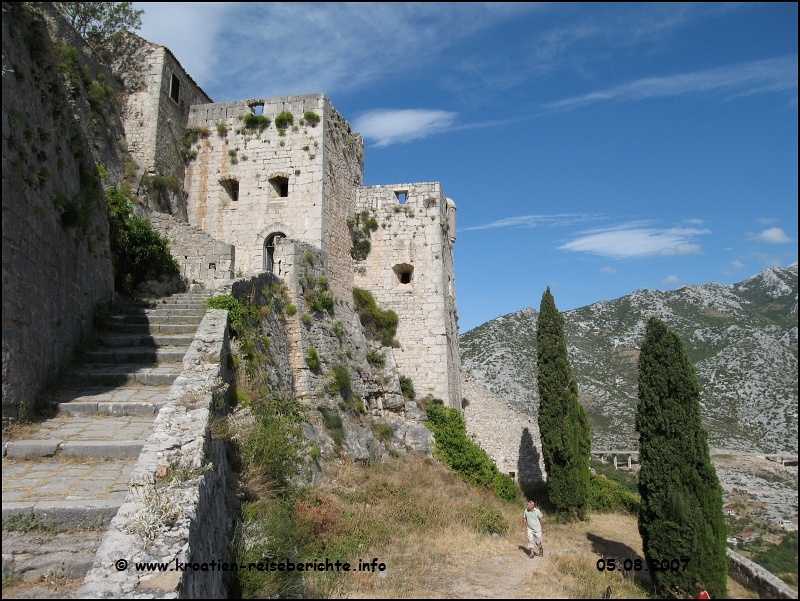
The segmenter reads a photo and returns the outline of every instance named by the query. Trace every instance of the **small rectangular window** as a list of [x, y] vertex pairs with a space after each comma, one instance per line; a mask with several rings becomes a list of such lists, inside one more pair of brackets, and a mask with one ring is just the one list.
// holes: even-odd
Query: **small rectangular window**
[[270, 182], [278, 196], [282, 198], [285, 198], [289, 196], [289, 181], [287, 177], [280, 176], [277, 176], [270, 178], [269, 182]]
[[407, 196], [407, 192], [401, 191], [403, 192], [396, 192], [397, 200], [398, 198], [398, 203], [402, 205], [406, 204]]
[[170, 97], [178, 104], [180, 100], [180, 81], [176, 75], [172, 74], [171, 80], [170, 91]]

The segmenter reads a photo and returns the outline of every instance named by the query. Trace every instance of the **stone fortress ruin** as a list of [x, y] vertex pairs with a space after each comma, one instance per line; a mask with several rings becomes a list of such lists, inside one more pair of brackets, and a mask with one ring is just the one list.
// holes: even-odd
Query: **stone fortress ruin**
[[[397, 312], [399, 319], [394, 356], [399, 372], [412, 378], [418, 393], [443, 399], [448, 406], [461, 408], [460, 368], [453, 255], [456, 206], [437, 183], [364, 186], [364, 142], [323, 93], [214, 103], [183, 69], [167, 48], [138, 39], [138, 55], [148, 68], [130, 92], [123, 117], [130, 154], [151, 177], [175, 177], [182, 186], [159, 190], [150, 203], [150, 221], [170, 242], [170, 247], [186, 278], [214, 288], [237, 276], [246, 276], [269, 271], [285, 280], [291, 292], [298, 293], [299, 267], [309, 246], [322, 252], [324, 273], [336, 298], [351, 301], [354, 286], [371, 292], [380, 307]], [[372, 250], [354, 258], [352, 233], [366, 217], [379, 223], [369, 235]], [[291, 115], [290, 122], [275, 124], [276, 115]]]

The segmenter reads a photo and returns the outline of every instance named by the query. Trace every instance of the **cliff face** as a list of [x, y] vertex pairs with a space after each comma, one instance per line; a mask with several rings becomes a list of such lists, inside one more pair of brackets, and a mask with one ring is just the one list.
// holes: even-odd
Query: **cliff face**
[[[653, 314], [666, 322], [683, 340], [700, 380], [704, 423], [712, 446], [747, 451], [797, 453], [798, 389], [797, 263], [784, 268], [770, 268], [738, 284], [724, 286], [713, 282], [699, 286], [686, 286], [667, 292], [640, 290], [624, 297], [565, 312], [565, 331], [571, 364], [578, 381], [581, 401], [586, 408], [592, 424], [593, 448], [633, 448], [639, 440], [633, 429], [637, 401], [638, 357], [647, 319]], [[462, 363], [467, 371], [521, 411], [535, 417], [538, 411], [538, 393], [536, 383], [536, 341], [537, 311], [526, 309], [485, 323], [461, 336]]]
[[102, 191], [104, 183], [117, 183], [124, 175], [125, 163], [118, 139], [122, 139], [122, 128], [116, 115], [122, 87], [91, 51], [46, 4], [38, 8], [19, 3], [3, 3], [2, 198], [3, 314], [3, 419], [16, 417], [22, 405], [28, 411], [43, 385], [51, 381], [91, 329], [94, 306], [113, 297], [113, 277], [108, 234], [108, 218]]

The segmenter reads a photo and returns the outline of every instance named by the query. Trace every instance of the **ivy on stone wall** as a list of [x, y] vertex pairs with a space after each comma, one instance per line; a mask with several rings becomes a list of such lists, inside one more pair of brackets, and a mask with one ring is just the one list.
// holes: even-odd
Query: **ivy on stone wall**
[[353, 295], [354, 301], [358, 310], [361, 323], [364, 328], [365, 334], [368, 338], [380, 341], [383, 346], [393, 346], [396, 342], [394, 338], [399, 320], [397, 314], [391, 310], [384, 311], [378, 308], [375, 300], [371, 293], [363, 289], [353, 288]]
[[373, 217], [371, 217], [368, 211], [363, 211], [347, 217], [347, 224], [350, 231], [353, 245], [351, 249], [351, 256], [357, 261], [362, 261], [366, 259], [371, 250], [371, 232], [378, 230], [378, 221]]

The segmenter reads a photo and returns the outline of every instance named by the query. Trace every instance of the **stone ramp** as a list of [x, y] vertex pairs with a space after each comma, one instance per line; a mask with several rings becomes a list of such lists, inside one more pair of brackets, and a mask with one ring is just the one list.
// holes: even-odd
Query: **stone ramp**
[[[46, 598], [73, 594], [89, 568], [106, 528], [128, 495], [127, 483], [145, 441], [151, 434], [156, 414], [166, 402], [170, 386], [183, 370], [182, 360], [205, 311], [209, 293], [192, 293], [141, 303], [113, 315], [105, 331], [95, 335], [91, 344], [64, 375], [61, 387], [53, 392], [48, 402], [57, 415], [25, 430], [19, 439], [3, 442], [2, 488], [3, 540], [3, 579], [11, 575], [9, 595], [15, 596], [13, 582], [23, 585], [19, 596]], [[57, 594], [60, 581], [64, 590]]]

